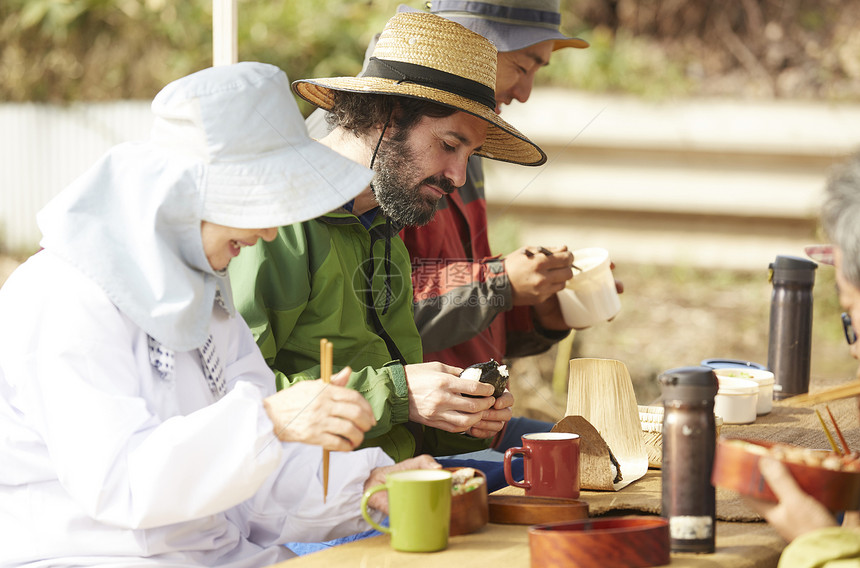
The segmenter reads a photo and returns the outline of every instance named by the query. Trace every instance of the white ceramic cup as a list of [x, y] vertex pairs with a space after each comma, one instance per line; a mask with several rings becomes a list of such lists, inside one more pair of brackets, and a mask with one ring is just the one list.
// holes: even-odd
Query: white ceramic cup
[[573, 263], [581, 270], [573, 269], [574, 275], [567, 283], [565, 289], [557, 293], [565, 323], [572, 328], [581, 329], [612, 318], [619, 312], [621, 305], [610, 266], [609, 252], [605, 249], [595, 247], [573, 251]]

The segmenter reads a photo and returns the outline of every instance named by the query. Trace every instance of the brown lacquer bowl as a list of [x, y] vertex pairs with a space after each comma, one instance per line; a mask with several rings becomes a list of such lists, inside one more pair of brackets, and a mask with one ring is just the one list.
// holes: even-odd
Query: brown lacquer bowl
[[[475, 470], [475, 475], [483, 478], [483, 483], [478, 487], [466, 493], [452, 496], [449, 536], [454, 536], [473, 533], [487, 524], [489, 519], [487, 483], [485, 474], [479, 470]], [[452, 467], [443, 469], [453, 472], [462, 468]]]
[[852, 455], [839, 457], [833, 452], [772, 443], [767, 441], [744, 439], [730, 440], [721, 437], [717, 444], [711, 481], [715, 486], [733, 490], [745, 496], [776, 502], [777, 498], [767, 484], [759, 470], [759, 461], [762, 455], [768, 455], [784, 463], [801, 488], [833, 512], [860, 509], [860, 456]]
[[660, 517], [630, 516], [623, 517], [592, 519], [533, 526], [529, 531], [529, 542], [532, 568], [546, 568], [562, 566], [568, 568], [603, 568], [607, 567], [642, 568], [670, 564], [670, 541], [668, 520]]
[[491, 522], [502, 524], [520, 524], [529, 525], [547, 523], [553, 523], [585, 519], [589, 517], [589, 508], [587, 502], [574, 499], [493, 494], [489, 496], [489, 510]]

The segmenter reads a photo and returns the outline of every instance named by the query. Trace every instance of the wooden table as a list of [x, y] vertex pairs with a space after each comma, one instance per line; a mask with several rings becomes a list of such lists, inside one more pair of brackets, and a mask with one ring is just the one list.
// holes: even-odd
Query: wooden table
[[[390, 546], [387, 535], [352, 542], [278, 564], [271, 568], [288, 568], [350, 566], [365, 568], [398, 568], [405, 565], [411, 568], [530, 568], [530, 558], [527, 526], [498, 524], [491, 523], [479, 532], [451, 538], [447, 550], [433, 553], [410, 553], [394, 551]], [[717, 551], [713, 554], [702, 555], [688, 554], [672, 554], [671, 566], [686, 567], [702, 567], [763, 568], [776, 567], [784, 542], [766, 523], [737, 523], [717, 522]]]
[[[452, 537], [446, 550], [433, 553], [409, 553], [394, 551], [389, 544], [390, 537], [383, 535], [345, 544], [275, 565], [271, 568], [286, 568], [351, 566], [363, 568], [398, 568], [405, 565], [411, 568], [530, 568], [528, 526], [490, 523], [480, 531], [469, 535]], [[763, 522], [717, 522], [716, 552], [712, 554], [672, 554], [671, 566], [692, 567], [770, 568], [776, 566], [785, 543], [770, 526]], [[652, 470], [639, 487], [659, 503], [659, 471]], [[605, 509], [605, 501], [613, 499], [613, 492], [582, 491], [581, 499]], [[635, 482], [621, 492], [634, 488], [639, 482]], [[625, 510], [611, 514], [628, 514]], [[502, 492], [510, 492], [512, 488], [507, 488]]]
[[[386, 535], [353, 542], [278, 564], [271, 568], [289, 568], [346, 566], [364, 568], [398, 568], [405, 565], [411, 568], [528, 568], [530, 564], [528, 526], [491, 523], [477, 533], [450, 538], [448, 549], [434, 553], [404, 553], [393, 550]], [[771, 527], [762, 521], [748, 521], [759, 517], [750, 511], [745, 511], [738, 496], [726, 490], [717, 489], [717, 517], [734, 520], [717, 522], [715, 554], [671, 554], [671, 566], [711, 568], [775, 568], [785, 543]], [[812, 409], [783, 408], [778, 403], [770, 415], [759, 417], [754, 425], [740, 426], [723, 426], [722, 434], [728, 437], [747, 437], [794, 443], [808, 447], [827, 448], [826, 438]], [[589, 503], [591, 516], [652, 514], [659, 512], [661, 496], [661, 471], [650, 469], [646, 476], [618, 492], [582, 491], [581, 499]], [[847, 400], [829, 404], [852, 448], [860, 448], [860, 433], [855, 402]], [[498, 491], [502, 493], [514, 493], [523, 491], [509, 487]]]

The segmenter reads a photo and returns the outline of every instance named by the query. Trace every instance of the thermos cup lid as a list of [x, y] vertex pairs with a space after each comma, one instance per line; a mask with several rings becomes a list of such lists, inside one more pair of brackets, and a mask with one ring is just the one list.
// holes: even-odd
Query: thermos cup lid
[[782, 283], [814, 284], [815, 276], [815, 271], [818, 265], [813, 261], [799, 257], [791, 256], [777, 256], [774, 262], [769, 264], [771, 279], [774, 283]]
[[662, 398], [663, 402], [671, 400], [682, 401], [693, 403], [702, 402], [709, 402], [713, 404], [714, 397], [717, 393], [719, 386], [718, 380], [712, 368], [701, 366], [691, 366], [689, 367], [682, 367], [665, 371], [658, 378], [661, 385]]

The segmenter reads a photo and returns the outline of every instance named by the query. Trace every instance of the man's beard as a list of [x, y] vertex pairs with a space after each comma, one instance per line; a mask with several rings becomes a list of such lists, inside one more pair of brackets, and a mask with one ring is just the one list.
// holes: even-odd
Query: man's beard
[[371, 185], [373, 191], [383, 213], [394, 221], [405, 226], [422, 226], [430, 222], [435, 214], [439, 199], [436, 195], [428, 196], [421, 193], [421, 184], [434, 185], [449, 194], [457, 188], [451, 184], [448, 179], [441, 176], [427, 178], [416, 184], [410, 182], [417, 177], [417, 156], [408, 144], [406, 132], [400, 131], [387, 142], [383, 143], [378, 150], [374, 166], [375, 175]]

